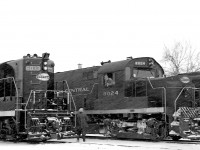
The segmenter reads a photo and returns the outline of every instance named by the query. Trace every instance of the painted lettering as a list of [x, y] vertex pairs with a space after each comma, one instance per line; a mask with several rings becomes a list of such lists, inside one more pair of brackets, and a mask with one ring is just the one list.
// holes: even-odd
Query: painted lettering
[[78, 88], [70, 89], [70, 91], [74, 93], [85, 92], [89, 92], [88, 87], [82, 87]]
[[104, 91], [103, 94], [103, 96], [112, 96], [119, 95], [119, 92], [117, 91]]

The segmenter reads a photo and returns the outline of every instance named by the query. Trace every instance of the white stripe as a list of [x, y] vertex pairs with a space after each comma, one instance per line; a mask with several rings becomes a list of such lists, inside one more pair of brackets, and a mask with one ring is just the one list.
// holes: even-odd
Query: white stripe
[[0, 117], [7, 116], [15, 116], [15, 111], [0, 111]]
[[123, 109], [107, 110], [85, 110], [85, 113], [88, 114], [116, 114], [131, 113], [140, 113], [147, 114], [160, 113], [164, 113], [164, 107], [155, 107], [153, 108], [149, 108], [133, 109]]

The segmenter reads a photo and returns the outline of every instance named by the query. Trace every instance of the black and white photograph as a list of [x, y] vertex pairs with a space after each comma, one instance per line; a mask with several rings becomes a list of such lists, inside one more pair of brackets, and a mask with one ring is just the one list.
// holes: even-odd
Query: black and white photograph
[[200, 1], [194, 0], [90, 0], [0, 0], [0, 149], [54, 150], [58, 149], [79, 150], [194, 150], [200, 149], [200, 14]]

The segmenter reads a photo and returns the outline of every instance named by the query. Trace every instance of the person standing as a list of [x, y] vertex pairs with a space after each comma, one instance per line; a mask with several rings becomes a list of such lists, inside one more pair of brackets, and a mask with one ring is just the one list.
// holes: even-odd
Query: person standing
[[83, 142], [85, 142], [86, 128], [88, 127], [88, 123], [87, 123], [89, 119], [88, 120], [88, 116], [84, 113], [84, 109], [82, 108], [80, 108], [77, 115], [77, 124], [76, 125], [77, 129], [77, 133], [78, 137], [77, 135], [77, 141], [79, 141], [80, 136], [82, 133]]

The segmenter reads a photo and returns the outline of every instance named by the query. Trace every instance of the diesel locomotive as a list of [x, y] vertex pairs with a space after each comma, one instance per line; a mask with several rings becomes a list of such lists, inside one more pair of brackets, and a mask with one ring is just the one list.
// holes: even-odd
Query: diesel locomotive
[[32, 56], [28, 54], [21, 59], [8, 61], [0, 64], [0, 139], [13, 140], [35, 140], [44, 141], [56, 136], [57, 134], [61, 135], [70, 134], [72, 126], [72, 120], [71, 122], [73, 116], [70, 107], [72, 103], [69, 99], [69, 95], [67, 91], [54, 91], [54, 62], [49, 59], [49, 53], [43, 53], [41, 57], [36, 54]]
[[147, 57], [134, 58], [130, 57], [125, 60], [114, 62], [109, 61], [101, 63], [101, 66], [96, 66], [68, 71], [55, 73], [55, 81], [66, 84], [57, 84], [56, 90], [61, 90], [63, 89], [69, 92], [75, 102], [77, 109], [83, 107], [90, 120], [90, 126], [87, 133], [99, 133], [120, 138], [128, 138], [160, 140], [170, 137], [174, 140], [178, 140], [181, 138], [185, 138], [196, 139], [200, 138], [200, 115], [199, 111], [200, 103], [200, 72], [180, 74], [176, 76], [166, 77], [163, 69], [159, 63], [153, 58]]

